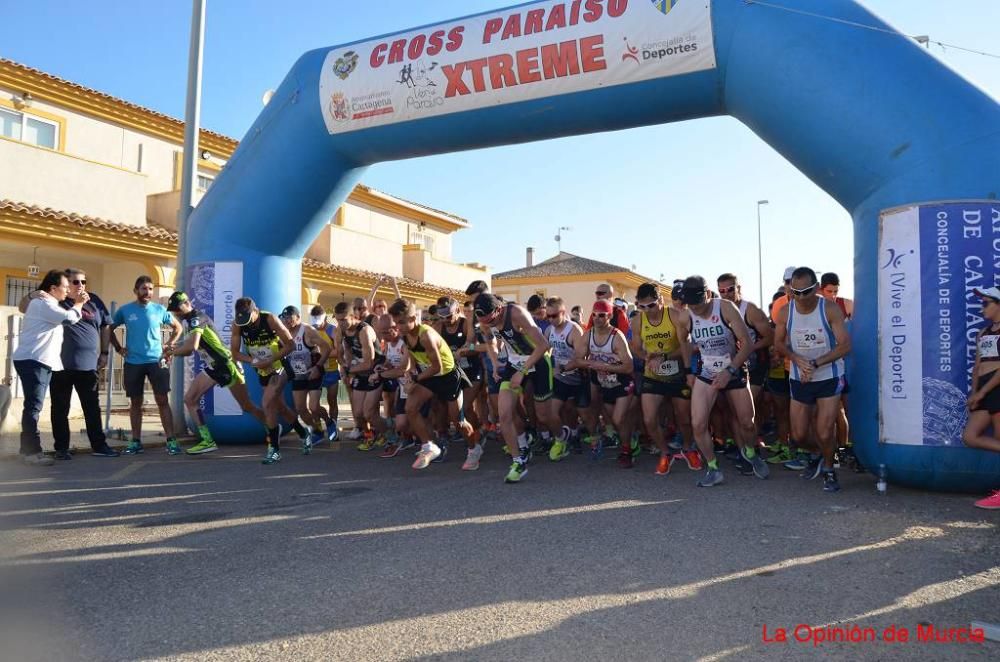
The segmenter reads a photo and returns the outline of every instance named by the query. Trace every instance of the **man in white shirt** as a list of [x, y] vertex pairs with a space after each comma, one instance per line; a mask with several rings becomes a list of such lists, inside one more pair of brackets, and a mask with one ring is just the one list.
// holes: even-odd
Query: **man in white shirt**
[[43, 454], [38, 429], [38, 420], [53, 372], [63, 370], [61, 357], [64, 324], [74, 324], [82, 320], [81, 309], [90, 298], [86, 291], [77, 291], [72, 294], [73, 306], [67, 310], [59, 304], [70, 296], [69, 282], [64, 272], [59, 270], [48, 271], [39, 288], [43, 294], [29, 302], [18, 340], [18, 346], [13, 354], [13, 363], [24, 390], [24, 400], [21, 422], [20, 455], [26, 464], [41, 466], [52, 465], [53, 459]]

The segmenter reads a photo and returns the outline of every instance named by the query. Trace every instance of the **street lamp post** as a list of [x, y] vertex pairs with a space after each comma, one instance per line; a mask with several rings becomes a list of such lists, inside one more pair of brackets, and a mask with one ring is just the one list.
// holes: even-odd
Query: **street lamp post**
[[562, 226], [558, 228], [557, 233], [554, 238], [557, 242], [557, 252], [561, 254], [561, 249], [562, 231], [570, 231], [573, 229], [568, 226]]
[[759, 294], [758, 305], [764, 306], [766, 302], [764, 301], [763, 288], [762, 263], [762, 251], [761, 228], [761, 206], [769, 204], [769, 200], [757, 200], [757, 219], [758, 241], [758, 264], [759, 286]]
[[[186, 247], [188, 219], [193, 209], [193, 197], [196, 189], [197, 175], [198, 137], [200, 122], [201, 87], [206, 0], [193, 0], [189, 54], [188, 83], [186, 102], [181, 194], [180, 206], [178, 214], [177, 266], [175, 276], [175, 290], [181, 290], [189, 286], [184, 280], [187, 263]], [[175, 428], [181, 432], [185, 429], [183, 396], [184, 386], [184, 358], [176, 360], [172, 369], [171, 407]]]

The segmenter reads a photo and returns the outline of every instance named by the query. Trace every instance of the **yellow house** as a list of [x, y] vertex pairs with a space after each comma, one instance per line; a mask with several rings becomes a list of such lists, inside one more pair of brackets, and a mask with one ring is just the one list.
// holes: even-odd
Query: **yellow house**
[[493, 274], [492, 279], [493, 291], [504, 299], [524, 304], [531, 295], [537, 294], [545, 298], [558, 296], [564, 300], [568, 309], [580, 305], [586, 318], [595, 299], [596, 286], [607, 283], [613, 287], [615, 296], [624, 298], [630, 303], [634, 303], [637, 287], [646, 282], [657, 283], [665, 294], [669, 294], [670, 288], [659, 284], [655, 279], [648, 278], [620, 266], [564, 252], [537, 264], [533, 264], [533, 249], [528, 249], [526, 267]]
[[[169, 296], [174, 284], [177, 218], [180, 202], [183, 125], [182, 121], [8, 60], [0, 59], [0, 274], [4, 287], [0, 305], [14, 305], [38, 283], [37, 273], [73, 265], [86, 271], [90, 288], [110, 304], [131, 301], [131, 285], [138, 275], [149, 274], [157, 283], [159, 297]], [[303, 303], [330, 306], [340, 300], [366, 294], [382, 273], [395, 277], [403, 295], [425, 305], [443, 295], [463, 291], [471, 280], [490, 280], [485, 266], [452, 262], [452, 236], [471, 225], [463, 218], [359, 185], [312, 244], [303, 262]], [[202, 129], [199, 140], [197, 203], [239, 144], [234, 139]]]

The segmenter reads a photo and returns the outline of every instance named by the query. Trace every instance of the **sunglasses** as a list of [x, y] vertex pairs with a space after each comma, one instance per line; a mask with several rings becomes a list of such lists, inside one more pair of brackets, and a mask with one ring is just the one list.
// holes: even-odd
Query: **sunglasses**
[[557, 319], [561, 316], [560, 315], [559, 313], [555, 314], [548, 314], [546, 315], [547, 319]]
[[84, 279], [75, 279], [71, 281], [72, 284], [77, 285], [86, 285], [88, 280]]
[[599, 297], [609, 296], [611, 294], [607, 291], [602, 291], [598, 290], [600, 291], [595, 291], [595, 295]]
[[728, 288], [720, 288], [719, 291], [720, 294], [726, 294], [733, 293], [736, 291], [737, 285], [736, 287], [735, 285]]
[[800, 289], [791, 288], [791, 292], [792, 292], [794, 296], [806, 296], [812, 293], [816, 289], [818, 284], [814, 283], [806, 288]]
[[659, 303], [656, 301], [644, 304], [636, 302], [636, 307], [640, 310], [651, 310], [656, 308]]
[[594, 313], [594, 317], [603, 319], [609, 317], [609, 314], [604, 312], [600, 312], [598, 313]]

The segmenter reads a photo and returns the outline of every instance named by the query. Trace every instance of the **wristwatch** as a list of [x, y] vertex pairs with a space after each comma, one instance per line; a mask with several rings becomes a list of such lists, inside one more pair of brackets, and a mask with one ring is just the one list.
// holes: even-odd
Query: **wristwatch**
[[819, 367], [816, 360], [815, 359], [811, 359], [809, 360], [810, 366], [814, 369], [815, 369]]
[[739, 373], [739, 371], [733, 366], [731, 365], [727, 367], [727, 370], [732, 377], [736, 377]]

